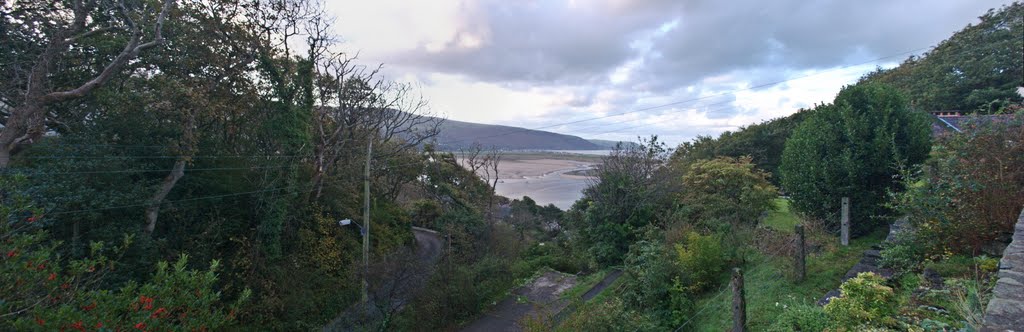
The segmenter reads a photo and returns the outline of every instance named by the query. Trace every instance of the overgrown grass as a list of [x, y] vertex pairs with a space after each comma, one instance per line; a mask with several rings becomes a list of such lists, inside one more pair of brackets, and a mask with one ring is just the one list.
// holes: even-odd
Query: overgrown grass
[[602, 280], [611, 271], [608, 269], [604, 269], [579, 278], [576, 285], [562, 293], [562, 298], [571, 299], [577, 299], [579, 298]]
[[799, 218], [790, 209], [790, 204], [788, 199], [782, 198], [777, 198], [774, 202], [776, 210], [770, 211], [767, 217], [764, 221], [764, 225], [781, 232], [788, 233], [794, 232], [794, 228], [799, 222]]
[[[775, 257], [756, 253], [744, 268], [745, 295], [747, 304], [747, 323], [749, 330], [766, 330], [785, 308], [798, 304], [812, 304], [830, 290], [839, 287], [841, 277], [861, 258], [862, 252], [883, 239], [885, 233], [883, 229], [870, 235], [852, 240], [849, 247], [834, 246], [819, 254], [808, 256], [806, 279], [799, 283], [794, 281], [792, 269], [792, 259], [788, 257]], [[722, 281], [724, 292], [713, 291], [697, 301], [695, 308], [702, 313], [692, 319], [688, 326], [697, 331], [718, 331], [727, 330], [731, 325], [731, 308], [732, 294], [728, 287], [728, 279]]]

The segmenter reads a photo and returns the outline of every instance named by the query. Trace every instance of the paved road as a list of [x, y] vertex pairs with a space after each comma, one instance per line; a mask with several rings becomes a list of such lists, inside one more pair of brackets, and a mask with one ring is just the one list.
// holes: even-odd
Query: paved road
[[[572, 300], [561, 297], [561, 293], [575, 285], [577, 281], [575, 276], [565, 274], [557, 272], [547, 272], [529, 285], [514, 290], [512, 295], [498, 303], [492, 310], [462, 328], [462, 332], [517, 332], [523, 330], [522, 321], [525, 317], [551, 317], [555, 325], [559, 324], [577, 309], [571, 306]], [[598, 283], [580, 297], [583, 302], [589, 301], [616, 281], [622, 274], [622, 270], [614, 270], [607, 275]]]
[[[426, 266], [427, 273], [432, 270], [433, 265], [439, 260], [445, 244], [439, 234], [435, 231], [418, 227], [413, 227], [413, 231], [417, 244], [416, 253], [417, 257], [422, 264]], [[361, 303], [355, 303], [340, 314], [323, 328], [324, 331], [350, 331], [355, 329], [355, 324], [359, 324], [357, 321], [351, 320], [355, 317], [362, 317], [363, 309]], [[403, 306], [410, 299], [404, 298], [391, 298], [391, 305], [399, 307]], [[406, 284], [412, 287], [417, 288], [422, 286], [410, 284]], [[425, 282], [428, 278], [423, 278], [421, 282]], [[370, 305], [376, 308], [376, 303]], [[375, 300], [371, 298], [371, 303]]]
[[524, 319], [531, 318], [536, 319], [554, 316], [569, 305], [570, 300], [561, 297], [562, 293], [576, 285], [577, 281], [576, 276], [554, 271], [547, 271], [527, 285], [515, 289], [510, 296], [505, 298], [487, 313], [462, 328], [461, 332], [516, 332], [525, 330], [522, 324]]
[[443, 241], [440, 236], [436, 231], [418, 227], [413, 227], [414, 235], [417, 242], [417, 254], [423, 262], [436, 263], [440, 257], [444, 246]]

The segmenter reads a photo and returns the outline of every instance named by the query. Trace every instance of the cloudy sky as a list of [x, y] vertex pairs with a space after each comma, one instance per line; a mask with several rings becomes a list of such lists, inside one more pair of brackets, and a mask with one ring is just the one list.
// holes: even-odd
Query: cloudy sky
[[674, 144], [702, 135], [715, 135], [741, 126], [791, 114], [797, 109], [832, 100], [840, 88], [876, 67], [892, 67], [910, 55], [922, 53], [992, 8], [1010, 1], [981, 0], [863, 1], [751, 0], [729, 1], [697, 0], [492, 0], [348, 0], [326, 2], [347, 51], [359, 51], [362, 64], [384, 63], [386, 78], [417, 84], [435, 112], [449, 119], [535, 128], [593, 138], [624, 140], [655, 134]]

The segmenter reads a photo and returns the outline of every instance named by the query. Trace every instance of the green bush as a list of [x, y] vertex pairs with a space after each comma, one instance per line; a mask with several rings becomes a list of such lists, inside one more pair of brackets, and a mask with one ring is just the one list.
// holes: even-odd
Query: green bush
[[816, 305], [799, 304], [785, 308], [783, 312], [777, 317], [768, 330], [771, 331], [786, 332], [791, 331], [814, 332], [824, 331], [829, 325], [828, 317], [822, 308]]
[[683, 191], [679, 195], [679, 203], [687, 208], [690, 218], [715, 229], [722, 228], [717, 224], [734, 225], [744, 224], [751, 225], [757, 223], [761, 214], [774, 208], [774, 199], [778, 197], [778, 190], [768, 181], [769, 175], [756, 168], [749, 157], [734, 158], [721, 157], [711, 160], [702, 160], [691, 163], [682, 178]]
[[884, 205], [889, 191], [898, 191], [900, 183], [894, 179], [898, 165], [912, 166], [920, 163], [927, 158], [931, 144], [929, 122], [924, 114], [910, 109], [906, 100], [890, 87], [879, 84], [859, 84], [843, 88], [832, 104], [818, 106], [808, 118], [798, 127], [787, 141], [780, 168], [784, 190], [790, 194], [795, 209], [813, 218], [825, 221], [829, 230], [838, 231], [838, 218], [834, 217], [840, 210], [841, 197], [849, 197], [851, 201], [850, 215], [854, 234], [865, 234], [880, 222], [874, 217], [890, 214]]
[[884, 245], [883, 250], [880, 251], [881, 258], [880, 262], [882, 266], [895, 270], [898, 273], [902, 273], [916, 271], [925, 257], [925, 253], [921, 245], [917, 243], [916, 236], [909, 232], [903, 232], [898, 235], [895, 240]]
[[966, 254], [978, 253], [983, 247], [1007, 233], [1011, 233], [1024, 202], [1024, 144], [1020, 144], [1024, 139], [1024, 112], [998, 121], [990, 121], [980, 118], [966, 118], [962, 123], [963, 133], [944, 137], [935, 148], [930, 159], [924, 164], [920, 173], [904, 177], [908, 190], [895, 196], [892, 204], [900, 213], [909, 217], [909, 221], [917, 230], [922, 241], [918, 243], [929, 255], [944, 255], [948, 252]]
[[410, 214], [411, 214], [413, 224], [422, 227], [433, 227], [436, 221], [444, 212], [441, 205], [437, 201], [422, 199], [413, 202], [412, 205]]
[[706, 289], [714, 284], [717, 278], [726, 267], [729, 258], [724, 249], [720, 236], [716, 234], [704, 235], [692, 231], [686, 235], [684, 243], [676, 244], [675, 249], [677, 263], [681, 269], [689, 277], [686, 287], [690, 293], [697, 293]]
[[639, 144], [619, 145], [599, 165], [595, 183], [584, 190], [583, 195], [566, 214], [566, 225], [573, 233], [574, 237], [599, 267], [619, 266], [632, 245], [642, 237], [642, 232], [646, 226], [658, 223], [659, 213], [675, 203], [668, 191], [677, 182], [671, 181], [665, 165], [668, 151], [664, 143], [658, 142], [656, 136]]
[[628, 283], [622, 297], [631, 308], [665, 308], [666, 301], [670, 298], [670, 290], [673, 284], [673, 278], [678, 270], [670, 258], [664, 245], [657, 240], [641, 240], [632, 246], [625, 260], [624, 274], [633, 282]]
[[[68, 260], [57, 253], [62, 243], [50, 239], [48, 233], [39, 226], [48, 222], [27, 195], [18, 189], [24, 179], [0, 177], [0, 238], [0, 296], [0, 330], [24, 331], [89, 330], [218, 330], [230, 326], [237, 317], [237, 311], [250, 295], [249, 289], [241, 291], [236, 302], [227, 305], [213, 285], [219, 280], [216, 272], [220, 263], [214, 259], [207, 271], [188, 270], [188, 257], [183, 255], [172, 265], [164, 261], [157, 264], [156, 273], [144, 282], [130, 281], [115, 290], [100, 287], [105, 276], [116, 268], [117, 262], [104, 256], [104, 243], [92, 242], [88, 258]], [[126, 238], [123, 246], [116, 248], [115, 252], [122, 254], [129, 248], [130, 238]]]
[[862, 272], [856, 277], [848, 280], [841, 285], [841, 296], [833, 299], [824, 307], [824, 311], [831, 321], [832, 325], [841, 329], [855, 330], [868, 328], [889, 326], [895, 323], [894, 317], [897, 312], [898, 306], [897, 297], [892, 288], [884, 285], [884, 280], [879, 275], [869, 272]]

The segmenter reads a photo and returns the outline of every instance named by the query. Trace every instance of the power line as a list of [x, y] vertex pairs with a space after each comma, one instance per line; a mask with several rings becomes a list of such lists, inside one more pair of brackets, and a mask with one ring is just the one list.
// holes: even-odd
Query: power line
[[[129, 173], [165, 172], [170, 172], [175, 170], [173, 169], [145, 169], [141, 170], [120, 170], [98, 171], [78, 171], [56, 172], [34, 172], [30, 171], [22, 174], [30, 176], [59, 175], [84, 174], [106, 174]], [[283, 165], [279, 166], [257, 167], [231, 167], [209, 168], [185, 168], [183, 172], [212, 171], [246, 170], [267, 169], [274, 169], [292, 167], [289, 165]]]
[[282, 187], [267, 189], [218, 195], [207, 196], [176, 200], [167, 200], [157, 203], [149, 202], [116, 206], [88, 209], [60, 211], [46, 213], [46, 215], [60, 215], [69, 214], [90, 212], [112, 210], [134, 207], [146, 207], [155, 204], [177, 203], [195, 201], [244, 195], [267, 192], [277, 191], [291, 188], [300, 187], [298, 186], [290, 186], [288, 187]]
[[[844, 66], [793, 78], [753, 86], [745, 88], [732, 90], [717, 94], [683, 100], [652, 106], [646, 107], [624, 112], [578, 120], [531, 128], [515, 128], [504, 133], [486, 136], [475, 137], [474, 140], [505, 136], [521, 132], [545, 129], [569, 124], [573, 124], [608, 118], [629, 114], [648, 111], [656, 109], [684, 104], [690, 102], [698, 101], [716, 97], [726, 96], [739, 92], [752, 90], [776, 85], [797, 80], [833, 72], [864, 65], [874, 63], [879, 61], [914, 53], [931, 48], [930, 46], [920, 48], [870, 60], [865, 62]], [[455, 142], [465, 141], [469, 139], [452, 141]]]
[[[726, 96], [737, 92], [752, 90], [810, 77], [854, 67], [908, 54], [915, 53], [931, 47], [924, 47], [883, 57], [860, 63], [836, 68], [802, 76], [729, 91], [717, 94], [694, 98], [617, 113], [603, 116], [571, 121], [533, 128], [515, 128], [504, 133], [486, 136], [481, 136], [446, 142], [445, 144], [505, 136], [520, 132], [545, 129], [565, 125], [585, 122], [652, 110], [717, 97]], [[179, 156], [154, 155], [150, 156], [52, 156], [24, 156], [25, 159], [166, 159], [179, 158]], [[241, 158], [294, 158], [313, 157], [313, 155], [252, 155], [248, 156], [238, 155], [201, 155], [190, 157], [194, 159]], [[143, 145], [81, 144], [62, 144], [72, 146], [154, 147], [165, 147], [153, 145]], [[616, 129], [590, 135], [602, 135], [647, 126], [647, 124]], [[704, 105], [707, 106], [727, 103], [732, 101], [725, 101]], [[729, 107], [710, 111], [711, 112], [734, 108]], [[643, 118], [627, 121], [622, 123], [639, 121]], [[98, 173], [73, 173], [77, 174], [100, 174]], [[599, 126], [587, 127], [594, 128]]]
[[25, 156], [19, 157], [25, 159], [176, 159], [186, 157], [193, 159], [206, 159], [229, 158], [296, 158], [313, 157], [313, 155], [203, 155], [187, 156], [181, 155], [177, 156], [165, 155], [133, 156], [69, 156], [47, 155], [41, 156]]
[[[729, 100], [720, 102], [702, 105], [704, 107], [715, 105], [727, 104], [733, 102], [733, 100]], [[607, 126], [603, 124], [598, 125], [585, 127], [578, 130], [576, 132]], [[615, 124], [620, 124], [634, 122], [644, 120], [647, 118], [638, 118], [632, 120], [619, 122]], [[725, 108], [713, 110], [707, 110], [704, 112], [714, 112], [729, 109], [735, 108], [735, 106], [730, 106]]]

